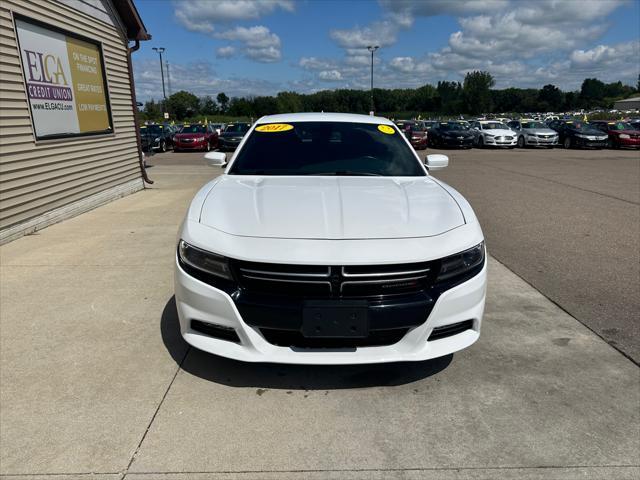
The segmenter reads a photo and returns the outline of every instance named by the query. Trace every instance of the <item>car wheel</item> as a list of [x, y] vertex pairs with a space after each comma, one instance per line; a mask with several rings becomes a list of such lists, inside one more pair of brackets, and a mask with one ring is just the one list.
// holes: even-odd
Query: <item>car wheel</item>
[[479, 148], [484, 148], [484, 141], [482, 136], [480, 136], [477, 143]]
[[525, 148], [524, 136], [519, 136], [517, 142], [517, 146], [520, 148]]
[[163, 139], [160, 143], [160, 150], [163, 154], [164, 153], [167, 151], [167, 146], [165, 141]]
[[563, 147], [566, 149], [570, 149], [572, 146], [572, 142], [570, 137], [566, 137], [563, 143]]

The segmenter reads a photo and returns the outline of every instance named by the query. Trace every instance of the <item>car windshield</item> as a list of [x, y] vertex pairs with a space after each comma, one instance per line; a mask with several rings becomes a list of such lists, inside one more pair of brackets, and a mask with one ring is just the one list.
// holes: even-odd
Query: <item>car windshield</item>
[[394, 127], [384, 125], [344, 122], [293, 122], [285, 124], [260, 124], [251, 134], [232, 165], [229, 174], [242, 175], [298, 175], [375, 176], [426, 176], [425, 172], [412, 150]]
[[488, 123], [485, 123], [481, 124], [481, 129], [485, 130], [508, 129], [505, 124], [498, 122], [492, 122]]
[[608, 124], [609, 131], [610, 130], [634, 130], [633, 126], [631, 124], [624, 122], [618, 122], [611, 124], [612, 123]]
[[243, 134], [247, 132], [249, 130], [250, 126], [249, 124], [242, 123], [240, 124], [234, 124], [228, 125], [224, 131], [226, 133], [239, 133]]
[[455, 130], [457, 131], [462, 130], [469, 130], [469, 128], [466, 124], [462, 124], [454, 122], [450, 122], [448, 123], [441, 123], [439, 128], [444, 131], [448, 131]]
[[203, 125], [191, 125], [189, 126], [185, 126], [181, 129], [179, 133], [206, 133], [206, 127]]
[[548, 128], [544, 123], [535, 121], [531, 121], [529, 122], [523, 122], [522, 124], [522, 128], [531, 129], [544, 129]]
[[149, 135], [158, 135], [162, 133], [163, 127], [158, 125], [150, 125], [142, 127], [141, 128], [140, 130], [142, 135], [148, 134]]

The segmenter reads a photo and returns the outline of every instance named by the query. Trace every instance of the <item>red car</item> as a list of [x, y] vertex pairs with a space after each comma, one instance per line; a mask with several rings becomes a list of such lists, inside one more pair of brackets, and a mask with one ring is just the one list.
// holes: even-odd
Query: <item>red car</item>
[[395, 122], [400, 131], [404, 133], [411, 144], [416, 150], [422, 150], [427, 148], [428, 140], [428, 135], [427, 131], [422, 124], [415, 121], [407, 120], [400, 120]]
[[629, 123], [621, 121], [593, 121], [589, 123], [594, 127], [608, 134], [609, 138], [607, 143], [609, 147], [616, 148], [628, 147], [635, 148], [640, 148], [640, 131]]
[[215, 129], [210, 125], [194, 124], [196, 125], [185, 125], [174, 137], [174, 151], [183, 150], [194, 150], [209, 151], [218, 147], [218, 135]]

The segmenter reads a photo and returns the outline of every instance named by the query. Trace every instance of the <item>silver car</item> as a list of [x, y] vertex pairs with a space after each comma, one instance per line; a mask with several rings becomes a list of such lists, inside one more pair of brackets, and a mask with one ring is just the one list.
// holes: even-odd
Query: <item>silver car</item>
[[509, 121], [508, 126], [517, 133], [517, 143], [518, 147], [523, 148], [527, 146], [544, 146], [548, 148], [552, 148], [558, 144], [559, 137], [557, 131], [550, 129], [544, 122], [529, 120]]

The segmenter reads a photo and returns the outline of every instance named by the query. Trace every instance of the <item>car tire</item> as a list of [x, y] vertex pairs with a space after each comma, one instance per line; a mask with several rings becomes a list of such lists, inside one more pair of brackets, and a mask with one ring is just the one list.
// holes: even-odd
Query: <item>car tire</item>
[[566, 149], [570, 149], [572, 146], [572, 142], [570, 137], [566, 137], [564, 141], [563, 142], [563, 147]]
[[161, 151], [159, 152], [165, 153], [167, 151], [167, 147], [166, 142], [165, 140], [161, 140], [159, 150]]
[[526, 147], [525, 143], [524, 138], [523, 136], [519, 136], [517, 142], [517, 146], [520, 148], [524, 148]]
[[478, 139], [477, 144], [479, 148], [484, 148], [484, 141], [482, 136], [481, 135]]

